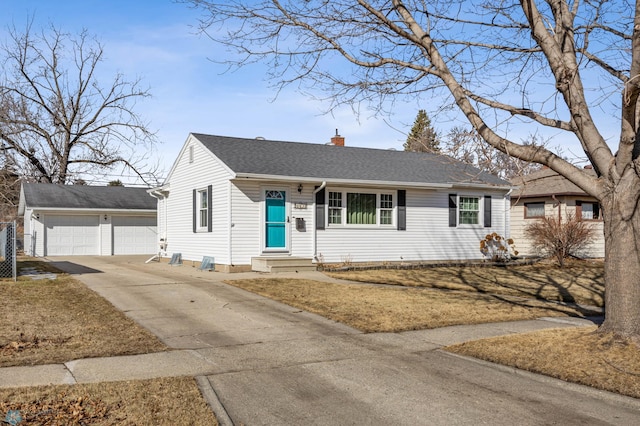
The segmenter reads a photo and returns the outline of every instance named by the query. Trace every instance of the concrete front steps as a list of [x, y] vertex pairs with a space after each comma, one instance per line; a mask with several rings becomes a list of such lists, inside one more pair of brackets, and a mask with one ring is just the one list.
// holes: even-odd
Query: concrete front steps
[[317, 270], [317, 266], [313, 263], [311, 258], [293, 257], [288, 256], [280, 257], [261, 256], [259, 257], [252, 257], [252, 271], [265, 272], [292, 272], [313, 271]]

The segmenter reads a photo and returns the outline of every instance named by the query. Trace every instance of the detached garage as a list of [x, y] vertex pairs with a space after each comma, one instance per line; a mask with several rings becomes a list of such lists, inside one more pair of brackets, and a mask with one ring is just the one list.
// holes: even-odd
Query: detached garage
[[156, 223], [156, 200], [149, 195], [145, 188], [105, 187], [74, 185], [36, 184], [25, 183], [21, 189], [19, 214], [24, 216], [24, 245], [26, 254], [37, 256], [155, 254], [158, 250]]

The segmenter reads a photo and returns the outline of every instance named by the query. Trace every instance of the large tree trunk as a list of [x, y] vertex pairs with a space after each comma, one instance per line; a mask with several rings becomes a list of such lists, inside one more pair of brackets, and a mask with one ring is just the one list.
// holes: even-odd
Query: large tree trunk
[[640, 345], [640, 212], [638, 208], [640, 180], [635, 173], [626, 173], [622, 184], [617, 186], [602, 203], [604, 211], [605, 259], [605, 321], [600, 330], [604, 332], [613, 332], [623, 337], [630, 338]]

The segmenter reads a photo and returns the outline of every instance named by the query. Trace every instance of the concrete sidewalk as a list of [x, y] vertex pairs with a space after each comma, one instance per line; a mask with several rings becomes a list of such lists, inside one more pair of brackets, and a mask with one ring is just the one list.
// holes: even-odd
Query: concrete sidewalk
[[[83, 359], [57, 365], [0, 369], [0, 387], [55, 383], [85, 383], [184, 375], [195, 376], [221, 424], [271, 425], [309, 424], [326, 425], [362, 424], [431, 425], [471, 424], [513, 425], [564, 424], [638, 424], [640, 420], [640, 401], [516, 370], [453, 355], [440, 350], [442, 346], [480, 338], [552, 328], [591, 324], [586, 320], [559, 318], [392, 333], [366, 334], [326, 319], [221, 283], [221, 279], [258, 276], [254, 274], [227, 276], [186, 267], [173, 268], [165, 264], [144, 264], [141, 259], [83, 257], [61, 259], [65, 268], [140, 324], [154, 333], [173, 350], [154, 354], [108, 358]], [[310, 277], [324, 279], [322, 273]]]
[[[0, 368], [0, 388], [4, 388], [58, 384], [92, 383], [183, 376], [204, 376], [232, 371], [238, 368], [237, 360], [227, 365], [219, 361], [220, 357], [212, 356], [216, 351], [209, 349], [183, 349], [149, 354], [79, 359], [60, 364]], [[330, 345], [336, 349], [341, 349], [341, 358], [345, 357], [347, 347], [352, 345], [359, 346], [358, 355], [362, 355], [362, 344], [382, 347], [387, 354], [438, 350], [441, 347], [478, 339], [552, 328], [591, 325], [591, 321], [575, 318], [544, 318], [537, 320], [446, 327], [438, 329], [413, 331], [398, 333], [383, 333], [344, 335], [330, 339]], [[299, 363], [319, 361], [320, 356], [306, 349], [303, 353], [289, 356]], [[265, 364], [265, 357], [259, 357], [260, 368], [274, 368], [288, 363], [276, 362]], [[242, 361], [246, 368], [251, 361], [248, 357]], [[252, 357], [257, 357], [257, 353], [252, 350]]]

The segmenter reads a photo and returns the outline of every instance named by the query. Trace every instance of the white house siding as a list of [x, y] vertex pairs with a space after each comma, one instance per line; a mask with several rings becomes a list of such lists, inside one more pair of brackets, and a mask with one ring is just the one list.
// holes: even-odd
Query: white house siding
[[25, 209], [24, 232], [25, 239], [24, 244], [26, 254], [34, 256], [44, 256], [45, 250], [45, 237], [44, 214], [37, 213], [32, 209]]
[[[314, 185], [304, 183], [301, 194], [297, 192], [297, 186], [294, 185], [291, 191], [291, 240], [292, 256], [310, 258], [314, 256], [313, 243], [313, 238], [315, 229], [314, 218], [314, 194], [313, 196]], [[296, 219], [302, 219], [304, 222], [304, 229], [298, 230], [296, 224]]]
[[[378, 261], [377, 262], [481, 259], [482, 255], [479, 250], [479, 242], [488, 233], [496, 232], [505, 236], [505, 193], [454, 190], [442, 191], [408, 189], [406, 193], [406, 216], [407, 228], [404, 232], [395, 229], [335, 227], [328, 226], [326, 230], [320, 230], [317, 234], [317, 249], [320, 260], [329, 263]], [[448, 193], [483, 197], [487, 195], [492, 196], [492, 226], [486, 229], [483, 225], [449, 227]], [[480, 222], [482, 223], [482, 205]]]
[[[282, 255], [289, 255], [297, 257], [313, 257], [313, 234], [314, 230], [313, 217], [314, 206], [312, 202], [314, 186], [310, 184], [304, 184], [300, 194], [297, 189], [299, 184], [295, 183], [271, 182], [238, 180], [233, 182], [231, 188], [231, 203], [233, 207], [231, 242], [233, 255], [232, 260], [233, 265], [246, 265], [251, 264], [251, 257], [262, 256], [264, 247], [263, 222], [263, 208], [264, 202], [263, 195], [266, 190], [272, 189], [285, 190], [287, 195], [287, 214], [290, 219], [287, 231], [288, 244], [289, 252], [278, 253]], [[303, 219], [305, 224], [304, 230], [296, 229], [296, 218]]]
[[[526, 226], [536, 220], [535, 218], [525, 218], [524, 203], [545, 202], [545, 215], [548, 217], [559, 217], [563, 219], [576, 214], [576, 201], [592, 201], [594, 200], [586, 196], [557, 196], [555, 201], [547, 197], [519, 199], [513, 198], [511, 209], [511, 235], [514, 240], [517, 249], [520, 255], [527, 256], [532, 256], [538, 254], [528, 238], [525, 237], [524, 233]], [[597, 258], [604, 257], [604, 246], [603, 221], [590, 221], [588, 222], [595, 230], [595, 239], [581, 255], [586, 257]]]
[[103, 214], [99, 216], [100, 236], [100, 255], [113, 255], [114, 253], [112, 247], [113, 247], [112, 234], [112, 216], [108, 214]]
[[261, 210], [261, 187], [259, 183], [252, 181], [236, 181], [231, 184], [231, 201], [233, 210], [231, 236], [231, 244], [232, 258], [231, 263], [234, 265], [246, 265], [251, 264], [251, 258], [261, 254], [261, 222], [260, 218]]
[[[229, 211], [228, 200], [228, 189], [230, 174], [224, 166], [207, 150], [197, 141], [190, 139], [185, 145], [174, 166], [170, 178], [169, 194], [166, 203], [167, 212], [166, 219], [166, 228], [167, 254], [181, 253], [184, 260], [201, 261], [203, 256], [214, 256], [216, 263], [228, 264]], [[212, 232], [193, 232], [192, 222], [193, 190], [205, 189], [212, 184]], [[193, 162], [190, 161], [189, 146], [193, 146]]]

